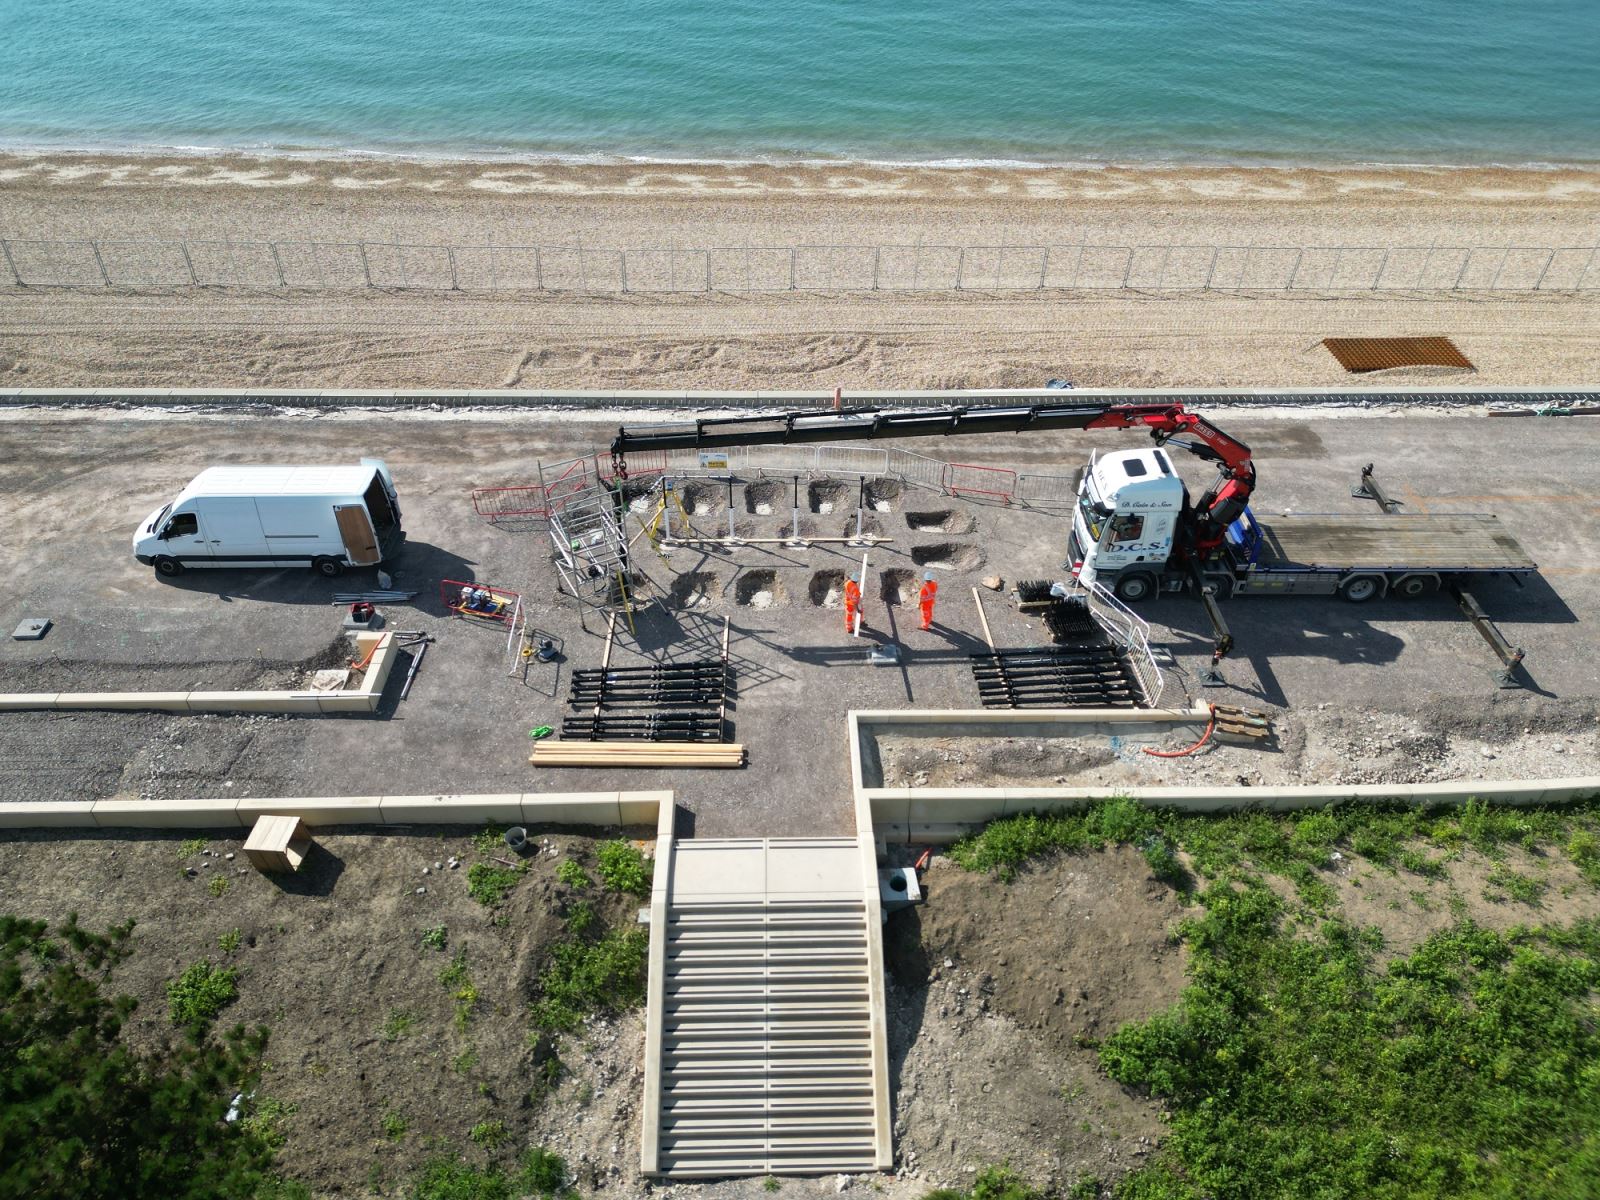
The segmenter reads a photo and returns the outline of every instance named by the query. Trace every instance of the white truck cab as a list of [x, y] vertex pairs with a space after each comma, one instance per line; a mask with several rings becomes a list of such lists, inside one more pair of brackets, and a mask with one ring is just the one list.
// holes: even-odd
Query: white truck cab
[[373, 566], [397, 555], [404, 538], [399, 504], [390, 471], [380, 459], [368, 458], [353, 466], [230, 466], [210, 468], [196, 477], [169, 503], [152, 512], [133, 533], [132, 548], [137, 560], [167, 577], [194, 568], [306, 566], [329, 578], [341, 574], [347, 566]]
[[1070, 537], [1070, 563], [1075, 575], [1086, 585], [1099, 580], [1128, 602], [1139, 602], [1155, 592], [1171, 555], [1174, 535], [1187, 498], [1186, 488], [1163, 448], [1146, 448], [1092, 456], [1080, 484]]

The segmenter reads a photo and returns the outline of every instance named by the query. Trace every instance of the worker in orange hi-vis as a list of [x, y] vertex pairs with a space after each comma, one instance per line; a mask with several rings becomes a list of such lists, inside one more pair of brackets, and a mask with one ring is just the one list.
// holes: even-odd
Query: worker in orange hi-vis
[[926, 631], [931, 630], [932, 624], [934, 607], [938, 586], [931, 571], [924, 573], [924, 581], [919, 596], [921, 615], [921, 630]]
[[844, 584], [843, 595], [846, 634], [855, 634], [857, 615], [861, 607], [862, 592], [859, 583], [853, 578], [848, 578]]

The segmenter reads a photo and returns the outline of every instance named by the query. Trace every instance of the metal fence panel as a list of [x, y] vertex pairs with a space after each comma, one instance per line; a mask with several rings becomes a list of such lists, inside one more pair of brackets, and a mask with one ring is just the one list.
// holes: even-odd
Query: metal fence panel
[[565, 291], [602, 294], [684, 292], [1030, 290], [1409, 292], [1488, 291], [1504, 293], [1586, 291], [1600, 288], [1598, 247], [1102, 245], [821, 245], [724, 247], [454, 246], [411, 243], [144, 239], [0, 240], [0, 286], [162, 288], [193, 286], [326, 289], [382, 288], [475, 291]]

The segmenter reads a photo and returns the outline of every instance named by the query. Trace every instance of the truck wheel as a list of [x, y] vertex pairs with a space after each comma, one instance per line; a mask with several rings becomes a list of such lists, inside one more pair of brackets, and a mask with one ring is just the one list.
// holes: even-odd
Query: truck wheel
[[1114, 587], [1114, 593], [1118, 599], [1129, 605], [1138, 604], [1148, 599], [1156, 590], [1155, 580], [1150, 574], [1142, 572], [1120, 575]]
[[1438, 585], [1438, 579], [1425, 575], [1412, 575], [1405, 577], [1392, 586], [1391, 590], [1404, 598], [1413, 599], [1426, 595], [1434, 590]]
[[1366, 603], [1381, 593], [1382, 585], [1380, 577], [1371, 575], [1357, 575], [1345, 580], [1340, 586], [1340, 594], [1348, 603]]
[[343, 563], [339, 559], [328, 557], [315, 559], [312, 565], [315, 572], [326, 578], [335, 578], [343, 574], [345, 568]]
[[153, 561], [153, 568], [159, 576], [170, 578], [182, 574], [185, 566], [177, 559], [166, 556], [158, 556]]

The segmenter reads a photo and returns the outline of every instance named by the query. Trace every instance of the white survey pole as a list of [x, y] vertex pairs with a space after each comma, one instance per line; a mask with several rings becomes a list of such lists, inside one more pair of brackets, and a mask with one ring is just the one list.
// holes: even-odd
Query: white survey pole
[[860, 603], [857, 608], [855, 626], [852, 636], [859, 638], [864, 616], [864, 610], [866, 591], [866, 582], [868, 571], [868, 557], [869, 551], [864, 550], [859, 577], [857, 582], [860, 593]]

